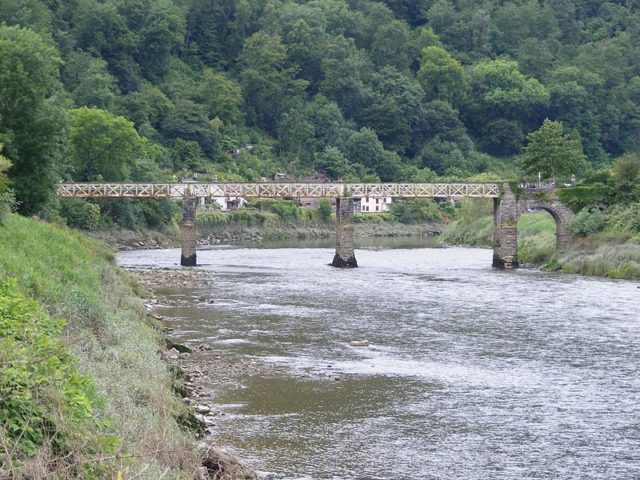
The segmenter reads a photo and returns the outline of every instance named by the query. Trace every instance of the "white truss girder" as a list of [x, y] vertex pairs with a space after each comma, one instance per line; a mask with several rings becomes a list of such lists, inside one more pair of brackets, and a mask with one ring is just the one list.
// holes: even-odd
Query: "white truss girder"
[[367, 197], [418, 198], [495, 198], [500, 196], [500, 183], [284, 183], [266, 182], [264, 183], [59, 183], [57, 193], [58, 197], [77, 198], [154, 198], [217, 197], [272, 198], [286, 197], [291, 198], [328, 198], [346, 196], [357, 198]]

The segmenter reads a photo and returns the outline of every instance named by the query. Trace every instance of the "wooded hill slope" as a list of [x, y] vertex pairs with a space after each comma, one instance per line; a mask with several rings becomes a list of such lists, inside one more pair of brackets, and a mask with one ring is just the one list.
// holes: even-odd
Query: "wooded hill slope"
[[[9, 172], [22, 214], [86, 215], [86, 203], [59, 206], [50, 196], [57, 180], [153, 180], [197, 172], [204, 178], [257, 180], [281, 172], [300, 177], [318, 171], [334, 178], [428, 181], [436, 177], [459, 178], [492, 171], [503, 176], [519, 176], [518, 161], [529, 133], [539, 130], [545, 118], [560, 122], [561, 135], [586, 155], [588, 166], [601, 168], [624, 153], [637, 153], [640, 148], [640, 2], [577, 0], [468, 1], [428, 0], [299, 0], [2, 0], [0, 9], [0, 142], [13, 166]], [[168, 203], [109, 202], [101, 204], [103, 217], [124, 225], [156, 226], [170, 218], [174, 207]]]

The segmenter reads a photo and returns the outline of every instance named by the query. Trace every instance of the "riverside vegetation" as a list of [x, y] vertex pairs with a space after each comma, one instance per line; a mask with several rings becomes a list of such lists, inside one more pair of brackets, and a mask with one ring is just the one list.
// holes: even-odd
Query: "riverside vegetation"
[[[149, 478], [201, 478], [202, 453], [195, 448], [194, 433], [187, 428], [192, 413], [178, 395], [180, 384], [159, 353], [163, 339], [158, 328], [148, 316], [139, 296], [141, 290], [133, 279], [116, 265], [112, 250], [104, 244], [65, 227], [10, 215], [0, 230], [0, 397], [0, 478]], [[212, 478], [225, 478], [222, 472], [211, 469]]]

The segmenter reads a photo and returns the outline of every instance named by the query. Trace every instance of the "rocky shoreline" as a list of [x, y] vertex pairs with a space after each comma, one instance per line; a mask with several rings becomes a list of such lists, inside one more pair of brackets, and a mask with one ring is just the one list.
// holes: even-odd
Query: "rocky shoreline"
[[[205, 343], [185, 345], [176, 342], [170, 333], [174, 330], [163, 324], [166, 318], [156, 313], [158, 307], [186, 305], [186, 301], [182, 302], [170, 299], [158, 292], [164, 288], [199, 287], [212, 283], [212, 279], [210, 273], [195, 269], [155, 268], [128, 268], [129, 273], [134, 276], [146, 292], [145, 304], [149, 316], [157, 321], [165, 336], [165, 349], [160, 353], [176, 375], [176, 391], [190, 408], [191, 418], [185, 422], [194, 432], [199, 442], [198, 447], [206, 453], [197, 480], [217, 479], [224, 480], [244, 479], [243, 480], [257, 479], [256, 474], [229, 455], [221, 451], [215, 444], [214, 436], [219, 417], [226, 414], [217, 407], [216, 397], [218, 392], [223, 386], [236, 382], [238, 377], [248, 375], [269, 374], [272, 370], [271, 366], [255, 361], [226, 358], [224, 353]], [[207, 298], [200, 298], [199, 301], [206, 302]]]

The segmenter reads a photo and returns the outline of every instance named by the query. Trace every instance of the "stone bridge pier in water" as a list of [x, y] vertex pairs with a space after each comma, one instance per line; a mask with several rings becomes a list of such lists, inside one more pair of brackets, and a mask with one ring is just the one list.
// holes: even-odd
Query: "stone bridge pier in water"
[[502, 184], [502, 196], [494, 198], [493, 239], [493, 267], [509, 269], [518, 267], [517, 244], [517, 226], [520, 215], [527, 211], [544, 210], [551, 214], [556, 223], [556, 247], [559, 252], [571, 242], [573, 238], [567, 231], [567, 223], [573, 216], [572, 211], [557, 198], [556, 188], [523, 188], [517, 196], [508, 184]]
[[340, 268], [354, 268], [358, 266], [354, 251], [355, 229], [353, 219], [354, 198], [371, 197], [465, 199], [491, 198], [494, 202], [493, 267], [509, 269], [518, 267], [517, 248], [517, 225], [519, 216], [526, 210], [546, 210], [552, 215], [556, 223], [557, 248], [562, 249], [572, 240], [566, 229], [567, 222], [572, 216], [572, 212], [560, 202], [554, 188], [526, 188], [514, 193], [507, 182], [489, 183], [374, 183], [370, 184], [324, 183], [199, 183], [195, 182], [175, 183], [59, 183], [57, 196], [69, 198], [158, 198], [181, 199], [183, 203], [181, 266], [195, 266], [197, 241], [196, 222], [197, 200], [201, 198], [228, 197], [261, 198], [336, 198], [336, 251], [331, 265]]

